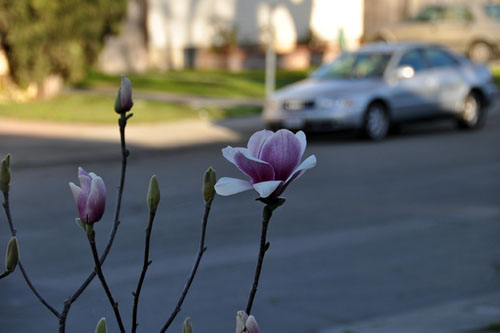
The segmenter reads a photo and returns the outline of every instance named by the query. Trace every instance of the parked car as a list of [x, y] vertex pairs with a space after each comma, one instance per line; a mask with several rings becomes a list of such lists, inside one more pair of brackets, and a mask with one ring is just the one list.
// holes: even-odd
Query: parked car
[[392, 125], [415, 120], [443, 117], [450, 117], [455, 120], [460, 128], [471, 129], [479, 128], [485, 121], [487, 107], [498, 94], [489, 69], [486, 65], [474, 63], [465, 57], [440, 45], [415, 43], [376, 43], [366, 45], [357, 51], [343, 53], [334, 61], [322, 66], [305, 79], [275, 92], [267, 100], [263, 112], [263, 118], [268, 127], [275, 129], [282, 127], [293, 129], [303, 129], [311, 131], [346, 129], [361, 129], [370, 139], [379, 140], [385, 137]]
[[366, 38], [369, 41], [397, 42], [402, 41], [420, 41], [444, 44], [470, 57], [473, 61], [484, 62], [489, 60], [499, 53], [500, 37], [500, 5], [492, 4], [462, 3], [460, 4], [446, 4], [434, 5], [423, 8], [415, 17], [400, 23], [385, 26]]

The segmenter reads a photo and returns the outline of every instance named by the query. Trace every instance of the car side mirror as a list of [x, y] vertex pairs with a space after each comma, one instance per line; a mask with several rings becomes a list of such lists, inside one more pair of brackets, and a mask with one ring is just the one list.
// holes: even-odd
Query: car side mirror
[[399, 79], [409, 79], [414, 77], [415, 73], [414, 69], [410, 66], [401, 66], [396, 69], [396, 77]]

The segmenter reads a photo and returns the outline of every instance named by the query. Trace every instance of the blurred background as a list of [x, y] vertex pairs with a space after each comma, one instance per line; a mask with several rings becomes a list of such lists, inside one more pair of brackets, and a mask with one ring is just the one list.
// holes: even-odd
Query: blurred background
[[[11, 205], [23, 262], [40, 293], [59, 311], [94, 266], [85, 238], [73, 222], [77, 214], [67, 182], [76, 182], [79, 165], [102, 176], [109, 190], [106, 217], [96, 226], [98, 249], [103, 249], [111, 225], [120, 169], [119, 137], [113, 105], [122, 73], [130, 77], [134, 91], [134, 115], [126, 130], [131, 153], [120, 228], [113, 248], [103, 268], [128, 328], [132, 297], [140, 271], [147, 218], [146, 191], [152, 173], [158, 176], [163, 197], [153, 230], [151, 260], [139, 308], [139, 332], [159, 331], [175, 304], [196, 254], [202, 210], [201, 181], [207, 166], [214, 166], [218, 176], [241, 177], [235, 167], [223, 159], [220, 149], [227, 145], [244, 146], [252, 133], [266, 127], [260, 116], [267, 94], [307, 77], [313, 69], [369, 42], [427, 41], [442, 44], [488, 66], [495, 84], [500, 84], [500, 67], [497, 53], [500, 42], [500, 1], [370, 0], [60, 0], [0, 0], [0, 157], [12, 153]], [[287, 203], [276, 211], [269, 230], [270, 245], [253, 310], [263, 332], [427, 332], [500, 331], [500, 113], [498, 103], [491, 104], [485, 126], [479, 131], [458, 132], [448, 121], [405, 126], [381, 142], [369, 142], [350, 132], [309, 133], [305, 157], [315, 153], [319, 164], [286, 190]], [[216, 197], [208, 225], [207, 250], [185, 305], [170, 330], [180, 331], [183, 319], [190, 315], [195, 332], [234, 331], [235, 312], [245, 307], [256, 261], [262, 205], [254, 200], [257, 194], [248, 192], [231, 197]], [[0, 282], [0, 324], [2, 332], [56, 332], [58, 320], [37, 301], [17, 272]], [[106, 316], [110, 332], [118, 330], [108, 301], [96, 279], [73, 307], [68, 318], [68, 332], [91, 332], [101, 317]], [[11, 238], [4, 214], [0, 218], [0, 247]]]

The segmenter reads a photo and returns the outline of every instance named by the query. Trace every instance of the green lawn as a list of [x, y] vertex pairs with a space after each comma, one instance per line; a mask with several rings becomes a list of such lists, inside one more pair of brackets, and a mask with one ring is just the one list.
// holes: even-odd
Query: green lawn
[[[225, 71], [205, 71], [184, 70], [180, 71], [172, 71], [161, 73], [153, 72], [143, 75], [133, 74], [127, 75], [130, 79], [134, 89], [139, 90], [164, 91], [163, 92], [210, 97], [241, 98], [264, 98], [265, 92], [265, 73], [262, 71], [247, 71], [236, 73]], [[78, 87], [86, 88], [109, 87], [118, 87], [120, 82], [120, 77], [117, 75], [108, 75], [93, 71], [91, 71], [86, 78], [77, 84]], [[278, 71], [275, 85], [279, 88], [304, 78], [307, 74], [307, 71]]]
[[[40, 101], [25, 103], [12, 103], [4, 105], [0, 105], [0, 117], [6, 117], [27, 120], [34, 120], [64, 122], [97, 123], [116, 123], [118, 116], [114, 110], [114, 97], [92, 96], [77, 94], [67, 94], [48, 101]], [[143, 123], [166, 122], [184, 119], [191, 119], [200, 117], [219, 118], [229, 116], [254, 114], [259, 112], [259, 108], [246, 107], [225, 109], [213, 108], [196, 109], [185, 105], [169, 103], [144, 101], [145, 100], [135, 100], [132, 111], [134, 115], [133, 119], [134, 123]]]

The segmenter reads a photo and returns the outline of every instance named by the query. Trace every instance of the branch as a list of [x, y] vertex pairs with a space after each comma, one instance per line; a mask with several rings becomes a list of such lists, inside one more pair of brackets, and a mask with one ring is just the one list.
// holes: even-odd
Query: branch
[[150, 211], [150, 216], [148, 225], [146, 229], [146, 236], [145, 243], [144, 258], [142, 270], [138, 283], [136, 290], [133, 294], [134, 298], [132, 328], [132, 333], [135, 333], [138, 325], [137, 322], [137, 311], [141, 289], [143, 284], [147, 269], [151, 263], [149, 259], [150, 239], [152, 228], [153, 223], [156, 211]]
[[[34, 286], [31, 281], [22, 263], [20, 257], [18, 260], [18, 265], [25, 280], [29, 287], [42, 304], [51, 312], [58, 318], [60, 318], [61, 314], [45, 300], [40, 294]], [[3, 192], [4, 201], [3, 205], [8, 222], [12, 237], [16, 237], [16, 230], [14, 227], [13, 221], [11, 216], [9, 198], [9, 192]]]
[[[133, 114], [126, 116], [122, 113], [119, 122], [121, 149], [121, 168], [120, 185], [119, 183], [113, 226], [109, 236], [107, 244], [100, 258], [101, 267], [104, 263], [113, 243], [120, 221], [119, 219], [120, 215], [122, 198], [124, 187], [126, 171], [127, 161], [129, 154], [125, 141], [125, 128], [128, 120]], [[64, 307], [59, 320], [59, 333], [64, 333], [67, 316], [72, 305], [83, 292], [95, 277], [96, 274], [93, 270], [82, 284], [73, 295], [64, 302]]]
[[187, 294], [195, 276], [202, 257], [207, 248], [204, 246], [205, 242], [206, 228], [210, 211], [212, 201], [211, 200], [205, 203], [205, 210], [202, 222], [202, 227], [201, 232], [200, 243], [198, 253], [190, 274], [181, 294], [176, 306], [171, 314], [169, 318], [163, 327], [160, 332], [164, 333], [172, 323], [176, 316], [181, 310], [182, 305], [185, 298]]
[[95, 271], [111, 304], [120, 329], [120, 332], [125, 333], [125, 331], [119, 311], [118, 307], [118, 303], [114, 301], [113, 297], [102, 272], [100, 261], [97, 251], [95, 240], [95, 234], [94, 230], [92, 230], [86, 234], [90, 245], [95, 265]]

